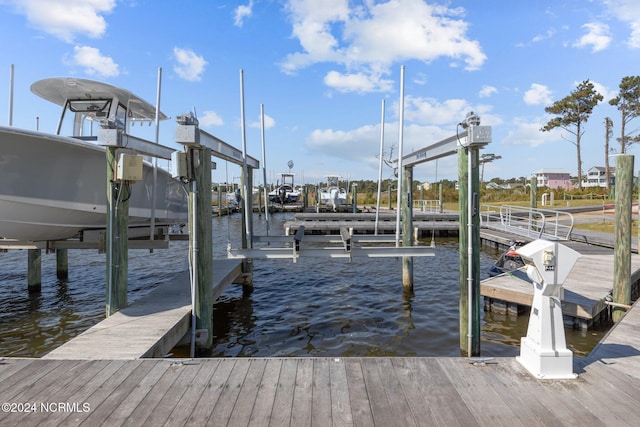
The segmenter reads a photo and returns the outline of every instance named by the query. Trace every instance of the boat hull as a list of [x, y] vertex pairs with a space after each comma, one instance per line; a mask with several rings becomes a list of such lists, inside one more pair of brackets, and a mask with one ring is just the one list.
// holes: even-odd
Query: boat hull
[[[83, 230], [105, 228], [107, 187], [106, 176], [106, 153], [103, 147], [73, 138], [58, 136], [8, 127], [0, 127], [0, 238], [34, 241], [66, 239], [79, 236]], [[165, 170], [157, 169], [155, 192], [155, 224], [173, 224], [187, 221], [187, 207], [186, 194]], [[142, 181], [134, 183], [131, 188], [132, 192], [129, 202], [129, 225], [147, 225], [151, 223], [153, 190], [153, 166], [144, 162]]]

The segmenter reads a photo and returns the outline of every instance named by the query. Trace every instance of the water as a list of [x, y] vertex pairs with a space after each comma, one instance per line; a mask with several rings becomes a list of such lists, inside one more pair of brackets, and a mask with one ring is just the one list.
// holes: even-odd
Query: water
[[[414, 257], [414, 295], [403, 295], [401, 260], [393, 258], [347, 260], [322, 258], [300, 258], [296, 264], [289, 260], [254, 260], [254, 289], [244, 294], [241, 285], [228, 288], [214, 308], [214, 345], [212, 355], [221, 357], [316, 356], [459, 356], [458, 277], [458, 240], [454, 239], [437, 239], [436, 257]], [[69, 278], [61, 281], [55, 277], [55, 254], [43, 254], [42, 292], [30, 295], [27, 291], [26, 251], [9, 251], [0, 255], [0, 356], [39, 357], [103, 319], [105, 307], [105, 255], [93, 250], [69, 250]], [[137, 300], [179, 271], [186, 270], [187, 242], [173, 241], [168, 250], [156, 250], [152, 255], [146, 250], [130, 251], [128, 302]], [[526, 334], [528, 316], [512, 317], [483, 312], [481, 352], [483, 356], [513, 356], [517, 354], [520, 337]], [[214, 256], [225, 256], [228, 241], [235, 247], [240, 247], [240, 215], [235, 214], [229, 217], [214, 218]], [[576, 355], [586, 355], [604, 333], [567, 330], [567, 343]], [[484, 248], [481, 254], [481, 279], [500, 253]], [[272, 216], [271, 234], [281, 233], [284, 221], [293, 217], [285, 213]], [[256, 216], [254, 220], [255, 234], [265, 234], [265, 220]], [[176, 356], [188, 356], [188, 349], [173, 349]]]

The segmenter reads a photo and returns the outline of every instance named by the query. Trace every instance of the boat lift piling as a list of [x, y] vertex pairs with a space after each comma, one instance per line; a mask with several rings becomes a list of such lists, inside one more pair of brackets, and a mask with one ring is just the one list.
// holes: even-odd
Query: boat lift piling
[[[194, 296], [193, 304], [195, 340], [199, 347], [204, 349], [211, 348], [213, 341], [213, 311], [214, 297], [212, 289], [213, 273], [211, 203], [211, 156], [218, 157], [238, 165], [246, 164], [247, 173], [241, 178], [247, 181], [242, 189], [251, 188], [253, 170], [259, 167], [258, 161], [199, 128], [197, 120], [191, 114], [178, 116], [175, 141], [185, 147], [187, 163], [187, 171], [174, 171], [173, 175], [196, 184], [190, 191], [189, 215], [190, 231], [190, 249]], [[251, 286], [251, 271], [243, 268], [242, 285]], [[245, 201], [245, 216], [252, 211], [247, 212], [247, 207], [252, 210], [251, 195], [243, 194]], [[246, 223], [243, 214], [243, 225]]]
[[[470, 112], [464, 122], [460, 123], [464, 131], [401, 157], [405, 175], [412, 175], [412, 168], [418, 164], [457, 154], [459, 167], [459, 195], [460, 205], [459, 217], [460, 295], [460, 347], [462, 352], [471, 356], [480, 355], [480, 318], [479, 305], [480, 291], [479, 268], [479, 252], [480, 246], [478, 204], [479, 186], [479, 176], [478, 169], [479, 149], [491, 142], [491, 126], [479, 126], [480, 121], [478, 116]], [[402, 221], [407, 222], [412, 221], [412, 209], [406, 209]], [[409, 264], [405, 267], [403, 262], [403, 275], [409, 275]], [[408, 192], [412, 191], [411, 185], [407, 185]], [[466, 137], [466, 143], [462, 142]]]

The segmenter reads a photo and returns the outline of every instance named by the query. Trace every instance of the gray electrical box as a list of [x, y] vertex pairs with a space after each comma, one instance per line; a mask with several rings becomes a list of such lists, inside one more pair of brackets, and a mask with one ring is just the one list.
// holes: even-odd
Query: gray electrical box
[[120, 153], [118, 157], [116, 172], [116, 180], [123, 181], [138, 181], [142, 180], [143, 170], [143, 157], [135, 154]]
[[170, 169], [172, 177], [178, 179], [188, 178], [187, 158], [186, 153], [181, 151], [176, 151], [171, 154], [171, 167]]

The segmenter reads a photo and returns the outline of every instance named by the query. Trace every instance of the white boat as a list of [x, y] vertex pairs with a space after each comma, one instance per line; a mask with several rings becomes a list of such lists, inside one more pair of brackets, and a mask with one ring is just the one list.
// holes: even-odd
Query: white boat
[[268, 193], [269, 202], [275, 203], [286, 204], [295, 203], [299, 200], [301, 193], [300, 189], [296, 188], [294, 184], [294, 173], [281, 173], [281, 184], [277, 185], [276, 189]]
[[336, 175], [327, 175], [327, 186], [319, 188], [319, 201], [321, 205], [331, 206], [335, 212], [338, 206], [347, 204], [347, 191], [343, 188], [339, 186], [339, 182], [340, 176]]
[[[125, 90], [103, 83], [78, 78], [52, 78], [36, 82], [30, 87], [33, 93], [64, 108], [56, 134], [52, 134], [4, 126], [0, 126], [0, 238], [30, 241], [56, 240], [81, 237], [83, 230], [106, 228], [106, 197], [107, 193], [105, 148], [96, 144], [97, 137], [92, 135], [94, 126], [96, 134], [101, 123], [121, 127], [126, 133], [133, 123], [151, 123], [155, 117], [155, 107]], [[187, 218], [187, 198], [181, 186], [166, 170], [158, 168], [155, 185], [155, 225], [165, 225], [185, 222]], [[129, 204], [129, 226], [145, 226], [150, 224], [152, 214], [153, 166], [144, 161], [142, 180], [131, 185]], [[71, 119], [73, 123], [72, 137], [59, 135], [65, 123], [64, 119]]]

